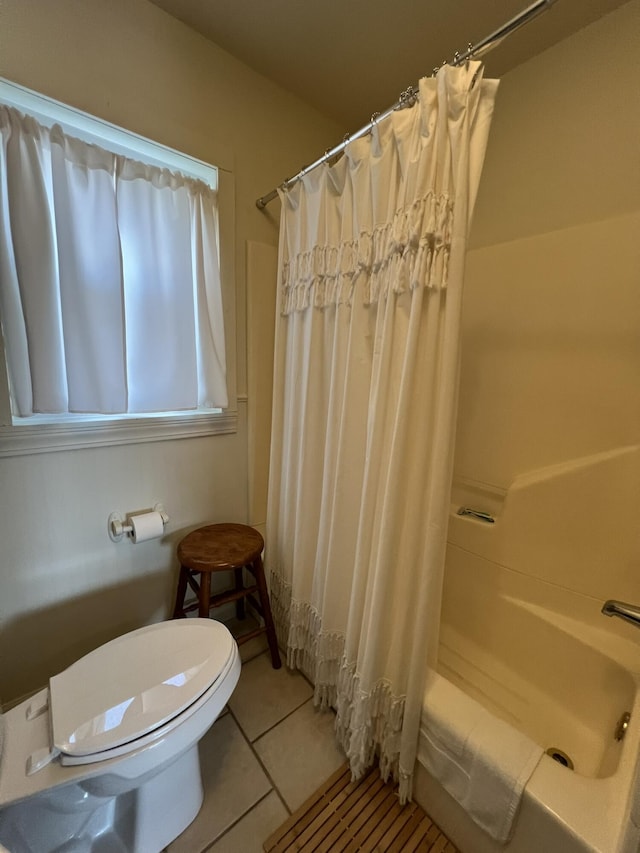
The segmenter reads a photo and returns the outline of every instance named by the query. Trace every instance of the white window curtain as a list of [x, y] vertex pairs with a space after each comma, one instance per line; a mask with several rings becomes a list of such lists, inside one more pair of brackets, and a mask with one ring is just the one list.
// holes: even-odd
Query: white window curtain
[[68, 136], [55, 124], [51, 129], [12, 108], [0, 104], [0, 309], [14, 413], [22, 417], [36, 413], [147, 413], [227, 406], [225, 355], [219, 263], [216, 192], [206, 184], [152, 165], [147, 165]]
[[435, 662], [450, 489], [457, 395], [460, 317], [466, 237], [485, 152], [497, 81], [483, 81], [479, 62], [458, 68], [444, 67], [434, 78], [420, 80], [418, 103], [381, 121], [369, 137], [353, 141], [338, 164], [313, 170], [289, 192], [282, 195], [274, 404], [267, 535], [267, 550], [274, 614], [290, 665], [302, 668], [315, 683], [315, 703], [337, 709], [336, 730], [356, 778], [379, 756], [382, 776], [398, 779], [403, 802], [410, 796], [427, 665]]

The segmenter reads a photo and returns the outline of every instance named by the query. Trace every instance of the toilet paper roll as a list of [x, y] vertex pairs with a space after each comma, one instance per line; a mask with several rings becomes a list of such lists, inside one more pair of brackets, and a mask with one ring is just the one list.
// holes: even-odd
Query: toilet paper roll
[[164, 532], [164, 525], [162, 515], [158, 512], [154, 511], [130, 516], [129, 521], [132, 527], [131, 536], [134, 543], [137, 543], [161, 537]]

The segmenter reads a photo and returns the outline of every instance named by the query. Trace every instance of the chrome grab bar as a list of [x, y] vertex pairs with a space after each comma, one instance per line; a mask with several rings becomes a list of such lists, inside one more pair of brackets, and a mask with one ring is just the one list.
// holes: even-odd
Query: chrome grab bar
[[482, 511], [473, 509], [469, 507], [460, 507], [457, 512], [457, 515], [462, 516], [468, 516], [489, 523], [494, 523], [495, 521], [494, 517], [489, 513]]
[[615, 600], [607, 600], [602, 607], [601, 612], [608, 617], [616, 616], [640, 628], [640, 606], [638, 606]]

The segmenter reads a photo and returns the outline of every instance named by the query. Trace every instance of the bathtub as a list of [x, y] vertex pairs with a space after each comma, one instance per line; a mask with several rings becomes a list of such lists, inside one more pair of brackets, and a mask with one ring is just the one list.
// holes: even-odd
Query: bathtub
[[[506, 846], [497, 843], [475, 824], [425, 769], [424, 733], [419, 744], [414, 797], [464, 853], [587, 853], [637, 853], [639, 846], [640, 795], [634, 796], [640, 741], [640, 647], [630, 627], [627, 635], [599, 613], [600, 602], [536, 580], [449, 544], [443, 600], [438, 672], [495, 715], [522, 731], [544, 748], [569, 757], [573, 771], [545, 753], [526, 786], [512, 838]], [[631, 717], [622, 741], [613, 737], [620, 719], [628, 711]]]

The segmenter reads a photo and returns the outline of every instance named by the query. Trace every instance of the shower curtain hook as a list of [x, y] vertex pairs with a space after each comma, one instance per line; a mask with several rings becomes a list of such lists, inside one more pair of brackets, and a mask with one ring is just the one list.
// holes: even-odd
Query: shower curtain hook
[[413, 106], [417, 100], [417, 90], [412, 86], [410, 86], [400, 93], [397, 109], [402, 109]]

